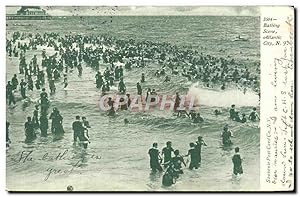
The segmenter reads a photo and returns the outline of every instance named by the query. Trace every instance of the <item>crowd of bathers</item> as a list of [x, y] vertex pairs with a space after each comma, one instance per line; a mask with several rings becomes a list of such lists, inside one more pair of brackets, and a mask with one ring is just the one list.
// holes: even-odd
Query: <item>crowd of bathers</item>
[[[6, 90], [8, 105], [15, 105], [17, 101], [23, 100], [22, 106], [27, 107], [33, 102], [28, 95], [28, 91], [40, 91], [40, 97], [33, 113], [33, 117], [27, 117], [27, 122], [33, 121], [33, 127], [38, 127], [38, 125], [47, 125], [48, 115], [48, 111], [50, 104], [48, 93], [53, 94], [57, 91], [57, 85], [63, 81], [63, 88], [67, 88], [68, 84], [68, 75], [77, 71], [78, 77], [82, 77], [83, 67], [91, 67], [95, 72], [95, 76], [96, 88], [102, 91], [103, 94], [109, 92], [111, 87], [117, 84], [119, 93], [124, 94], [130, 97], [126, 87], [126, 80], [124, 76], [124, 71], [129, 72], [132, 70], [141, 70], [141, 80], [137, 81], [137, 91], [138, 95], [143, 95], [143, 89], [147, 90], [145, 95], [146, 99], [150, 94], [157, 94], [155, 90], [148, 87], [142, 87], [142, 84], [149, 78], [155, 77], [164, 79], [163, 82], [167, 83], [171, 81], [173, 76], [180, 76], [192, 81], [200, 81], [204, 85], [209, 87], [214, 86], [220, 86], [221, 89], [226, 89], [227, 84], [235, 84], [238, 86], [248, 87], [257, 90], [259, 86], [259, 72], [250, 72], [246, 65], [242, 66], [234, 59], [230, 58], [216, 57], [202, 53], [187, 47], [181, 47], [164, 42], [156, 42], [143, 40], [123, 39], [106, 35], [59, 34], [54, 32], [41, 34], [14, 32], [6, 41], [6, 49], [8, 57], [18, 59], [19, 64], [18, 69], [19, 73], [14, 75], [7, 83]], [[54, 115], [51, 114], [50, 117], [55, 126], [51, 129], [53, 133], [63, 133], [62, 124], [62, 118], [58, 109], [54, 108]], [[191, 118], [194, 123], [202, 123], [204, 119], [199, 112], [192, 111], [189, 113], [185, 112], [185, 115]], [[143, 69], [150, 64], [154, 64], [158, 67], [152, 76], [145, 76]], [[234, 112], [230, 117], [237, 122], [245, 122], [245, 117], [240, 118], [238, 112]], [[35, 137], [31, 124], [27, 124], [28, 135], [31, 140]], [[28, 57], [28, 51], [36, 51], [38, 54], [42, 47], [43, 49], [40, 55], [35, 55]], [[180, 100], [177, 93], [175, 101], [175, 107], [179, 104]], [[16, 98], [16, 93], [20, 90], [21, 98]], [[48, 53], [48, 47], [53, 49], [53, 53]], [[48, 126], [41, 128], [44, 134]], [[110, 115], [114, 115], [113, 106], [110, 113]], [[257, 70], [260, 65], [255, 65]], [[178, 116], [183, 112], [178, 111]], [[122, 110], [127, 107], [121, 106]], [[216, 115], [220, 112], [216, 111]], [[39, 121], [43, 123], [38, 124]]]

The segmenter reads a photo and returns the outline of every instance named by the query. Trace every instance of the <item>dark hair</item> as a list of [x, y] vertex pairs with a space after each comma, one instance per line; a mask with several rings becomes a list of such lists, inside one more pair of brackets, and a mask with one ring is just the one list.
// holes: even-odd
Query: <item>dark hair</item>
[[87, 118], [83, 116], [82, 119], [86, 119]]
[[80, 116], [76, 116], [76, 119], [80, 119]]
[[235, 107], [234, 103], [232, 106], [231, 104], [231, 107]]
[[239, 147], [236, 147], [235, 150], [236, 153], [240, 152], [239, 151]]
[[196, 145], [192, 142], [188, 145], [190, 145], [190, 147], [194, 147]]
[[154, 144], [153, 142], [153, 147], [155, 147], [159, 145], [155, 142]]
[[256, 111], [256, 107], [254, 107], [253, 110]]
[[175, 155], [179, 155], [179, 150], [175, 150], [174, 153]]
[[171, 141], [167, 141], [166, 144], [167, 145], [171, 145], [172, 142]]

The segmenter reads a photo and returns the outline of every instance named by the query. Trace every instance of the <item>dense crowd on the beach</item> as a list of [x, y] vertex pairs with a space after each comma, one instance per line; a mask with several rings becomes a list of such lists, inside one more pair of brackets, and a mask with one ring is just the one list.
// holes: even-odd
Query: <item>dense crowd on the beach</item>
[[[118, 93], [127, 95], [130, 100], [130, 94], [127, 90], [124, 73], [133, 70], [141, 70], [141, 80], [137, 81], [137, 94], [141, 96], [147, 100], [148, 96], [156, 93], [155, 89], [142, 87], [147, 78], [157, 78], [165, 83], [172, 81], [173, 76], [180, 76], [190, 81], [199, 81], [206, 87], [211, 87], [225, 90], [229, 86], [243, 87], [243, 90], [252, 89], [260, 96], [259, 89], [259, 65], [255, 65], [254, 71], [245, 65], [241, 65], [237, 60], [230, 58], [216, 57], [204, 54], [188, 48], [181, 48], [172, 44], [147, 41], [125, 40], [105, 35], [90, 35], [70, 34], [62, 36], [56, 33], [37, 34], [14, 32], [6, 43], [7, 56], [19, 59], [18, 72], [7, 82], [6, 90], [8, 105], [14, 107], [21, 100], [23, 106], [26, 107], [35, 102], [28, 97], [28, 91], [35, 91], [40, 92], [40, 98], [35, 103], [35, 108], [32, 117], [27, 117], [25, 124], [25, 142], [30, 143], [37, 137], [36, 133], [41, 132], [41, 137], [46, 137], [49, 129], [48, 120], [51, 119], [51, 133], [59, 140], [64, 133], [63, 118], [58, 108], [54, 107], [48, 118], [48, 111], [51, 104], [48, 94], [55, 94], [57, 90], [57, 85], [63, 82], [64, 91], [69, 87], [68, 74], [76, 72], [81, 77], [85, 67], [91, 67], [95, 72], [95, 86], [104, 94], [109, 93], [113, 85], [118, 84]], [[170, 185], [178, 175], [182, 173], [181, 163], [186, 164], [177, 150], [173, 150], [169, 141], [163, 150], [164, 162], [166, 169], [165, 185]], [[91, 128], [86, 117], [81, 117], [77, 115], [72, 125], [74, 133], [74, 144], [78, 142], [86, 149], [91, 140], [87, 131]], [[189, 169], [199, 168], [201, 161], [201, 146], [206, 144], [200, 136], [197, 143], [190, 143], [190, 149], [188, 154], [191, 158]], [[259, 117], [255, 107], [248, 115], [244, 114], [240, 115], [233, 104], [228, 112], [231, 120], [241, 123], [249, 121], [257, 121]], [[179, 116], [186, 116], [194, 123], [200, 123], [206, 120], [198, 112], [194, 111], [186, 111], [182, 112], [177, 110], [180, 100], [179, 94], [176, 92], [174, 112]], [[150, 165], [153, 171], [162, 171], [160, 156], [156, 142], [149, 151], [150, 159]], [[222, 134], [222, 141], [224, 146], [231, 146], [231, 133], [226, 125]], [[39, 56], [35, 55], [28, 57], [27, 52], [31, 50], [36, 51], [41, 47], [52, 47], [56, 53], [49, 55], [44, 48]], [[234, 156], [234, 174], [242, 174], [241, 157]], [[150, 64], [157, 64], [157, 70], [151, 75], [147, 75], [142, 71]], [[110, 108], [108, 115], [113, 116], [116, 112], [112, 100], [108, 99], [108, 104]], [[121, 110], [129, 109], [130, 102], [124, 106], [120, 106]], [[216, 109], [213, 113], [217, 116], [223, 112]], [[9, 122], [7, 122], [7, 143], [9, 144], [8, 130]], [[20, 90], [21, 98], [17, 98], [16, 94]], [[237, 146], [235, 151], [238, 156], [239, 149]], [[101, 73], [100, 69], [106, 68]], [[125, 125], [129, 122], [126, 118]], [[41, 57], [41, 64], [38, 63]], [[174, 157], [171, 156], [174, 151]]]

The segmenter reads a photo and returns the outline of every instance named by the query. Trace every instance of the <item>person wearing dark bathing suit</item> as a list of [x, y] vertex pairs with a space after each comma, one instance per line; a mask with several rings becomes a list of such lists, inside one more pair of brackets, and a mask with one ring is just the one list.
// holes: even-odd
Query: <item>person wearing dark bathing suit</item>
[[47, 137], [48, 124], [48, 120], [47, 115], [46, 113], [42, 113], [40, 117], [40, 124], [41, 136], [43, 137]]
[[[84, 129], [82, 130], [81, 131], [78, 136], [80, 141], [80, 143], [84, 148], [85, 150], [90, 142], [89, 138], [88, 131], [87, 127], [85, 127], [83, 126]], [[82, 124], [84, 124], [83, 122]]]
[[233, 121], [234, 119], [234, 121], [239, 122], [241, 121], [240, 116], [238, 111], [236, 111], [235, 114]]
[[235, 111], [235, 105], [231, 105], [231, 109], [229, 110], [230, 118], [231, 119], [233, 120], [234, 119], [236, 114]]
[[221, 111], [217, 109], [215, 111], [214, 109], [214, 114], [217, 116], [221, 114]]
[[162, 172], [163, 170], [160, 164], [160, 161], [161, 159], [159, 154], [158, 145], [157, 143], [153, 143], [153, 147], [149, 149], [148, 153], [150, 157], [150, 167], [152, 170], [152, 172], [158, 172], [156, 171]]
[[126, 125], [129, 124], [129, 121], [126, 117], [124, 120], [124, 124]]
[[45, 88], [42, 88], [42, 92], [40, 94], [40, 98], [44, 98], [42, 97], [47, 98], [48, 98], [48, 93], [47, 93]]
[[45, 92], [45, 88], [43, 88], [41, 93], [40, 96], [41, 113], [42, 114], [47, 114], [47, 109], [48, 111], [49, 105], [50, 103], [48, 99], [48, 95], [46, 91]]
[[39, 119], [38, 115], [39, 115], [38, 111], [39, 109], [37, 104], [35, 107], [35, 109], [33, 113], [32, 121], [34, 125], [35, 130], [36, 129], [39, 128]]
[[143, 72], [141, 78], [141, 83], [144, 83], [145, 81], [145, 74]]
[[11, 80], [12, 88], [13, 90], [17, 89], [17, 87], [19, 83], [17, 77], [17, 76], [15, 73], [13, 77]]
[[235, 149], [235, 153], [233, 157], [232, 156], [233, 168], [233, 173], [234, 175], [243, 174], [242, 161], [241, 157], [239, 153], [239, 147], [236, 147]]
[[199, 165], [199, 154], [195, 148], [195, 144], [194, 143], [190, 143], [190, 148], [187, 155], [185, 156], [190, 156], [190, 162], [189, 169], [192, 170], [195, 168], [196, 169], [198, 169]]
[[25, 143], [31, 143], [35, 138], [36, 140], [36, 134], [34, 130], [34, 126], [32, 122], [31, 117], [27, 117], [27, 121], [24, 126], [25, 128]]
[[172, 186], [170, 185], [175, 184], [176, 176], [178, 175], [176, 175], [174, 170], [173, 167], [169, 166], [166, 170], [166, 171], [163, 176], [162, 181], [162, 185], [165, 186]]
[[174, 170], [178, 177], [180, 175], [178, 174], [183, 174], [182, 165], [183, 163], [185, 167], [186, 165], [186, 164], [182, 156], [180, 156], [179, 151], [180, 150], [175, 150], [174, 152], [175, 156], [171, 158], [171, 163], [173, 166]]
[[60, 114], [60, 113], [55, 106], [53, 109], [53, 111], [50, 116], [49, 119], [52, 119], [51, 130], [52, 133], [55, 134], [63, 134], [64, 132], [64, 130], [62, 126], [62, 122], [63, 118]]
[[[18, 48], [13, 45], [7, 48], [9, 56], [20, 57], [19, 71], [24, 79], [19, 85], [16, 75], [11, 79], [11, 83], [7, 84], [9, 104], [15, 103], [13, 92], [21, 85], [21, 95], [24, 100], [29, 99], [26, 94], [27, 90], [34, 90], [33, 79], [37, 78], [35, 85], [36, 89], [40, 89], [48, 80], [51, 93], [55, 93], [55, 84], [63, 73], [68, 73], [77, 68], [80, 77], [82, 73], [82, 65], [93, 68], [96, 73], [96, 87], [104, 93], [108, 93], [119, 79], [119, 91], [126, 94], [126, 87], [124, 82], [123, 67], [116, 64], [124, 62], [126, 71], [134, 70], [134, 75], [145, 71], [143, 70], [138, 71], [138, 67], [145, 68], [145, 61], [150, 61], [155, 64], [158, 62], [157, 72], [154, 75], [161, 78], [157, 79], [168, 83], [173, 76], [180, 81], [182, 76], [193, 82], [198, 81], [209, 87], [216, 87], [223, 90], [232, 85], [244, 85], [243, 88], [250, 88], [250, 81], [256, 83], [255, 88], [259, 87], [259, 77], [254, 75], [257, 73], [250, 73], [246, 67], [244, 68], [237, 66], [234, 59], [229, 59], [214, 57], [210, 55], [198, 54], [198, 50], [187, 49], [166, 43], [162, 44], [150, 41], [142, 42], [135, 40], [129, 41], [108, 36], [97, 35], [93, 36], [71, 35], [59, 35], [48, 33], [32, 35], [27, 37], [26, 32], [19, 43], [18, 37], [7, 41], [15, 43], [17, 40]], [[50, 104], [47, 94], [43, 88], [40, 101], [41, 103], [41, 112], [40, 117], [34, 110], [34, 117], [26, 122], [25, 130], [27, 141], [32, 141], [35, 135], [34, 127], [38, 125], [41, 131], [41, 136], [47, 136], [48, 123], [47, 114], [47, 110]], [[173, 150], [171, 143], [168, 142], [166, 147], [161, 151], [164, 158], [164, 163], [170, 163], [166, 169], [166, 175], [177, 174], [182, 169], [175, 166], [184, 162], [178, 151], [175, 151], [175, 157], [171, 158]], [[77, 128], [72, 124], [74, 132], [74, 142], [78, 138], [86, 149], [89, 142], [88, 131], [89, 125], [87, 120], [82, 118], [82, 123], [79, 116]], [[190, 149], [188, 154], [191, 158], [191, 162], [189, 168], [193, 169], [197, 167], [201, 161], [201, 149], [202, 145], [207, 146], [200, 136], [197, 143], [190, 143]], [[28, 65], [25, 58], [32, 53], [26, 53], [26, 50], [37, 49], [37, 46], [45, 46], [52, 47], [57, 53], [50, 56], [45, 49], [42, 53], [42, 70], [39, 70], [38, 59], [36, 54]], [[156, 144], [155, 148], [149, 150], [151, 169], [154, 165], [155, 171], [161, 171], [160, 163], [159, 152]], [[62, 116], [58, 113], [51, 114], [52, 124], [51, 130], [56, 133], [62, 129]], [[234, 174], [242, 174], [241, 159], [238, 153], [238, 149], [232, 159], [234, 167]], [[234, 104], [229, 111], [230, 119], [243, 123], [248, 121], [244, 113], [241, 118], [236, 111]], [[193, 112], [190, 116], [193, 122], [198, 123], [204, 121], [199, 113]], [[138, 86], [137, 84], [138, 95], [145, 93], [140, 84], [145, 82], [145, 75], [143, 72]], [[231, 134], [227, 126], [222, 135], [223, 141], [230, 141]], [[254, 107], [249, 117], [249, 121], [256, 121], [260, 119]], [[179, 93], [176, 93], [174, 112], [180, 104], [180, 100]], [[173, 184], [173, 178], [166, 178], [163, 184], [168, 185]], [[116, 114], [113, 105], [113, 101], [111, 99], [110, 110], [111, 115]], [[99, 70], [102, 59], [105, 64], [101, 65], [101, 69], [107, 67], [102, 76]], [[147, 92], [146, 100], [150, 94], [157, 94], [149, 88]], [[153, 88], [157, 88], [156, 84], [146, 84]], [[187, 114], [186, 110], [177, 110], [182, 114]], [[67, 79], [65, 75], [64, 82], [66, 88], [67, 85]], [[220, 111], [215, 110], [215, 116], [219, 115]], [[129, 121], [125, 118], [123, 123], [128, 124]], [[130, 78], [127, 82], [131, 85], [132, 80]], [[86, 47], [85, 45], [93, 45], [93, 47]], [[125, 77], [133, 75], [126, 73]], [[27, 39], [29, 40], [29, 44], [25, 43]], [[127, 105], [130, 106], [130, 98]], [[43, 70], [47, 71], [45, 75]], [[88, 71], [85, 76], [88, 77]], [[132, 91], [131, 87], [127, 88]], [[32, 95], [36, 95], [34, 91]], [[160, 89], [159, 92], [164, 91]]]
[[6, 87], [6, 92], [8, 100], [8, 104], [11, 105], [11, 104], [15, 105], [16, 104], [15, 97], [13, 92], [13, 88], [9, 80], [8, 83]]
[[85, 128], [84, 129], [83, 124], [80, 120], [80, 116], [76, 116], [76, 120], [72, 123], [73, 135], [73, 140], [75, 144], [77, 140], [77, 138], [79, 138], [79, 135], [84, 132]]
[[149, 88], [148, 87], [146, 94], [146, 102], [148, 99], [148, 97], [151, 93], [151, 89]]
[[63, 85], [64, 83], [64, 88], [67, 88], [68, 84], [68, 81], [67, 74], [64, 74]]
[[131, 104], [131, 101], [130, 94], [126, 94], [127, 98], [127, 108], [129, 108]]
[[178, 106], [179, 108], [181, 98], [180, 97], [178, 91], [176, 94], [174, 107], [174, 111], [177, 112], [178, 110]]
[[197, 113], [197, 114], [193, 122], [194, 123], [199, 123], [204, 122], [203, 116], [202, 118], [200, 114], [201, 113]]
[[257, 112], [255, 106], [252, 110], [252, 111], [249, 116], [249, 119], [254, 122], [257, 120], [261, 120], [260, 119]]
[[197, 115], [195, 111], [196, 110], [191, 110], [189, 114], [190, 119], [193, 121], [195, 120]]
[[166, 144], [166, 148], [165, 146], [162, 150], [162, 155], [164, 158], [164, 167], [168, 167], [167, 166], [170, 161], [172, 157], [172, 152], [174, 152], [174, 149], [172, 147], [172, 142], [170, 141], [169, 140]]
[[225, 125], [223, 129], [222, 136], [222, 142], [224, 146], [231, 146], [232, 144], [231, 140], [230, 138], [232, 137], [232, 133], [230, 131], [228, 127], [228, 125]]
[[26, 94], [26, 87], [27, 83], [23, 80], [25, 79], [21, 79], [20, 85], [21, 89], [21, 94], [23, 99], [25, 99], [27, 97]]
[[142, 94], [142, 88], [139, 82], [137, 84], [137, 94], [141, 96]]
[[201, 163], [202, 156], [201, 158], [202, 145], [203, 146], [207, 146], [207, 145], [203, 139], [203, 137], [201, 136], [199, 136], [197, 142], [196, 140], [195, 150], [196, 154], [195, 152], [196, 159], [200, 166]]
[[86, 117], [83, 116], [82, 119], [83, 126], [88, 129], [92, 127], [90, 125], [89, 122]]

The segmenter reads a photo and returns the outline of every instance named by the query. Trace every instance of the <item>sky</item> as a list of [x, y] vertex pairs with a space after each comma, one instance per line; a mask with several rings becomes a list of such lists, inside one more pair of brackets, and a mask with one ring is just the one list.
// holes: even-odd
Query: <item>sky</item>
[[[99, 7], [91, 6], [42, 6], [42, 8], [46, 10], [48, 14], [55, 16], [68, 16], [77, 15], [82, 16], [115, 15], [195, 15], [224, 16], [259, 16], [259, 8], [257, 7], [243, 6], [245, 7], [220, 7], [212, 6], [208, 7], [190, 6], [175, 6], [177, 7], [163, 6], [158, 7], [156, 6], [97, 6]], [[6, 14], [15, 14], [20, 7], [21, 6], [6, 6]]]

